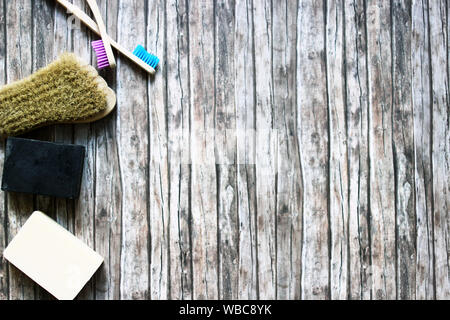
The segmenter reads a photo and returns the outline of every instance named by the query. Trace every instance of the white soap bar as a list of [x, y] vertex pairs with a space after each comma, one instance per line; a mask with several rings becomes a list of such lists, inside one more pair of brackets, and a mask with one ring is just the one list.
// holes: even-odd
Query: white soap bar
[[4, 251], [3, 255], [7, 260], [58, 299], [63, 300], [73, 300], [103, 262], [103, 258], [64, 228], [43, 213], [36, 210], [26, 222]]

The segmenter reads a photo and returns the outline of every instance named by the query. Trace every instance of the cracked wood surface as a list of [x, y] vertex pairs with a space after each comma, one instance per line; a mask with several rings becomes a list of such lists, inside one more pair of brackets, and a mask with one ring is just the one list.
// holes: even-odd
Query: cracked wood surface
[[[0, 254], [33, 210], [42, 210], [106, 258], [104, 264], [78, 296], [82, 299], [450, 299], [450, 225], [449, 30], [450, 1], [442, 0], [367, 1], [363, 0], [288, 0], [170, 1], [98, 0], [109, 35], [131, 50], [139, 43], [162, 59], [159, 69], [153, 78], [116, 53], [117, 69], [99, 72], [117, 93], [117, 108], [109, 117], [92, 124], [51, 126], [24, 135], [29, 138], [79, 144], [87, 147], [80, 198], [75, 201], [0, 192]], [[20, 79], [49, 63], [64, 51], [73, 51], [94, 65], [96, 59], [89, 42], [97, 38], [83, 26], [69, 28], [70, 15], [53, 0], [0, 0], [0, 85]], [[54, 299], [1, 257], [0, 264], [0, 299]], [[90, 14], [84, 0], [72, 0], [75, 4]], [[0, 160], [3, 164], [5, 141], [0, 141]]]

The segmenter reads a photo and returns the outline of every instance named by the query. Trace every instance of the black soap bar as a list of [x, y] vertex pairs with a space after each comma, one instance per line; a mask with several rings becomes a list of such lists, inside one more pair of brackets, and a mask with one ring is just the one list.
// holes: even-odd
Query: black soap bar
[[73, 199], [78, 197], [79, 195], [85, 152], [85, 146], [62, 144], [13, 137], [9, 137], [6, 142], [6, 150], [1, 189], [7, 191], [27, 193]]

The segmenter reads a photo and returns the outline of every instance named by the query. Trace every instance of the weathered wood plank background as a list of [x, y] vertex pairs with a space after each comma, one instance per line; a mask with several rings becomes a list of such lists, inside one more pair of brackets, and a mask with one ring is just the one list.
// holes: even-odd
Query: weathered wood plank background
[[[105, 257], [105, 263], [78, 297], [84, 299], [450, 299], [450, 87], [449, 38], [450, 0], [385, 1], [381, 0], [296, 1], [260, 0], [202, 1], [198, 0], [99, 0], [110, 36], [131, 50], [140, 43], [161, 58], [160, 70], [152, 78], [117, 54], [118, 69], [100, 72], [117, 92], [117, 110], [110, 116], [94, 124], [55, 126], [28, 133], [26, 137], [86, 145], [87, 151], [80, 198], [76, 201], [0, 193], [0, 253], [34, 209], [43, 210]], [[95, 64], [89, 41], [96, 39], [84, 26], [77, 28], [76, 20], [53, 0], [0, 0], [0, 85], [20, 79], [51, 62], [63, 51], [73, 51]], [[51, 299], [51, 296], [3, 259], [0, 263], [0, 299]], [[89, 13], [84, 0], [72, 1]], [[2, 164], [5, 144], [1, 141], [0, 160]]]

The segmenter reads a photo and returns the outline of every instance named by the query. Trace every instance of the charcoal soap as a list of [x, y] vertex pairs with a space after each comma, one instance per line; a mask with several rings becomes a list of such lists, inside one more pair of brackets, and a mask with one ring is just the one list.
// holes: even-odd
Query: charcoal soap
[[85, 152], [85, 147], [79, 145], [63, 144], [13, 137], [9, 137], [6, 142], [5, 160], [4, 164], [1, 189], [5, 191], [25, 193], [73, 199], [78, 197], [79, 195]]

